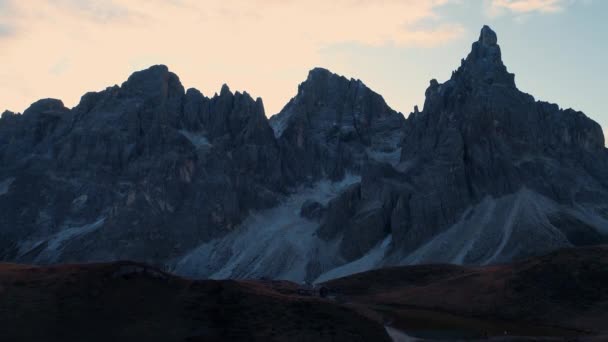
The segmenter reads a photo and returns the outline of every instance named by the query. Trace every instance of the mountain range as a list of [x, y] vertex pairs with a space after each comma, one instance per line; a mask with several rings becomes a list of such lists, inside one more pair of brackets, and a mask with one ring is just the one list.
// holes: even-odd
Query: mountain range
[[194, 89], [184, 89], [178, 77], [161, 64], [133, 74], [121, 85], [85, 94], [77, 106], [69, 110], [60, 100], [42, 99], [20, 114], [4, 111], [0, 123], [0, 260], [33, 264], [112, 261], [126, 259], [148, 263], [189, 277], [221, 279], [268, 278], [317, 283], [378, 267], [432, 263], [471, 265], [499, 264], [543, 254], [565, 247], [594, 245], [608, 242], [608, 155], [601, 126], [580, 112], [537, 100], [516, 88], [515, 77], [503, 64], [495, 32], [485, 25], [467, 56], [444, 84], [431, 79], [423, 108], [406, 116], [391, 109], [381, 97], [358, 80], [345, 78], [320, 68], [313, 69], [281, 112], [267, 119], [262, 100], [224, 87], [211, 98]]

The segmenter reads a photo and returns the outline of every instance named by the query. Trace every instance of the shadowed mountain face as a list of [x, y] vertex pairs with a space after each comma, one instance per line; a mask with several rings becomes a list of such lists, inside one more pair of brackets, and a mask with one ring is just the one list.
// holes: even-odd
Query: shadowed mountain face
[[366, 161], [374, 156], [391, 153], [396, 156], [403, 137], [404, 117], [389, 108], [381, 96], [370, 90], [359, 80], [349, 80], [331, 73], [324, 69], [317, 68], [311, 71], [306, 81], [299, 86], [297, 95], [285, 107], [281, 112], [270, 119], [270, 123], [281, 146], [286, 166], [295, 177], [328, 177], [332, 179], [340, 179], [348, 172], [360, 172]]
[[430, 262], [469, 264], [499, 263], [568, 246], [608, 242], [608, 156], [600, 126], [579, 112], [538, 101], [517, 89], [513, 78], [502, 62], [496, 34], [486, 26], [469, 54], [446, 83], [430, 82], [423, 110], [412, 113], [407, 119], [387, 106], [383, 99], [358, 80], [347, 79], [323, 69], [313, 69], [294, 97], [278, 115], [266, 119], [262, 101], [224, 87], [210, 98], [193, 89], [184, 90], [177, 76], [160, 65], [133, 74], [123, 85], [84, 95], [79, 105], [69, 110], [58, 100], [39, 100], [20, 115], [5, 111], [0, 122], [0, 259], [39, 264], [127, 259], [149, 262], [189, 276], [219, 278], [269, 277], [302, 281], [320, 281], [381, 266]]
[[[387, 172], [380, 173], [388, 181], [409, 184], [411, 189], [393, 191], [395, 205], [384, 215], [389, 216], [394, 249], [406, 263], [437, 261], [475, 264], [501, 262], [528, 255], [545, 252], [561, 246], [606, 242], [608, 227], [607, 215], [608, 156], [600, 126], [578, 111], [559, 109], [557, 105], [537, 101], [515, 87], [514, 78], [503, 65], [496, 35], [490, 28], [484, 26], [478, 41], [473, 44], [471, 52], [447, 82], [440, 84], [433, 79], [427, 91], [423, 111], [412, 113], [406, 123], [399, 175], [387, 177]], [[367, 179], [363, 177], [362, 187], [378, 182], [379, 174]]]
[[195, 90], [185, 92], [177, 77], [162, 66], [157, 66], [134, 74], [121, 87], [115, 86], [98, 93], [86, 94], [78, 106], [69, 111], [57, 100], [40, 100], [21, 115], [8, 115], [0, 121], [3, 192], [0, 201], [4, 214], [1, 221], [2, 251], [5, 259], [29, 262], [47, 262], [128, 258], [160, 263], [178, 255], [197, 243], [232, 230], [251, 210], [268, 207], [277, 202], [277, 193], [284, 191], [278, 147], [259, 100], [255, 101], [248, 94], [232, 93], [225, 86], [219, 95], [208, 99]]

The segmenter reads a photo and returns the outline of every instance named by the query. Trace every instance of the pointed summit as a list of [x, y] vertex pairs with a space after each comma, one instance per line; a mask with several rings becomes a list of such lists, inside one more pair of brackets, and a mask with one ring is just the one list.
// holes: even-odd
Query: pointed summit
[[497, 36], [495, 32], [488, 26], [484, 25], [481, 31], [479, 40], [478, 40], [482, 45], [487, 46], [496, 46], [497, 44]]
[[232, 93], [228, 85], [224, 83], [221, 88], [220, 92], [220, 96], [223, 96], [232, 95]]
[[299, 85], [298, 92], [299, 96], [305, 93], [309, 96], [316, 94], [324, 97], [327, 93], [327, 87], [331, 88], [342, 87], [348, 87], [349, 80], [345, 77], [334, 73], [327, 69], [319, 67], [315, 67], [309, 71], [306, 80]]
[[327, 131], [344, 130], [349, 130], [351, 136], [370, 140], [364, 137], [370, 133], [369, 129], [377, 122], [385, 120], [394, 120], [394, 125], [386, 125], [392, 128], [402, 125], [403, 117], [390, 108], [381, 96], [369, 88], [359, 80], [338, 75], [325, 68], [316, 67], [310, 70], [305, 81], [298, 86], [298, 94], [285, 106], [281, 112], [271, 118], [271, 124], [275, 130], [276, 137], [280, 137], [287, 128], [293, 124], [301, 124], [307, 126], [305, 130], [311, 130], [312, 134], [324, 135]]
[[498, 64], [502, 64], [500, 47], [497, 43], [498, 39], [496, 34], [488, 25], [484, 25], [480, 32], [480, 36], [477, 42], [473, 43], [471, 54], [466, 58], [468, 59], [471, 57], [476, 57], [476, 59], [489, 59], [489, 61]]
[[457, 82], [460, 80], [467, 80], [466, 83], [486, 85], [493, 85], [493, 84], [516, 88], [514, 78], [514, 74], [509, 73], [502, 60], [500, 47], [497, 43], [498, 39], [496, 34], [489, 26], [485, 25], [481, 30], [478, 41], [474, 42], [467, 58], [463, 60], [461, 66], [453, 73], [452, 80]]

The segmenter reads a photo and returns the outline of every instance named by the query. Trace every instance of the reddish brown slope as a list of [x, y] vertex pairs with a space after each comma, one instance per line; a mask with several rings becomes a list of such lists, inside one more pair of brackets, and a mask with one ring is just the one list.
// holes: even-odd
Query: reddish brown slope
[[534, 258], [511, 265], [475, 268], [440, 265], [431, 265], [400, 267], [371, 271], [331, 281], [324, 285], [337, 290], [339, 297], [355, 306], [373, 310], [400, 328], [407, 330], [442, 331], [456, 331], [468, 336], [477, 336], [501, 334], [505, 331], [521, 335], [552, 336], [569, 336], [587, 334], [608, 333], [608, 246], [562, 250], [542, 257]]
[[0, 265], [0, 335], [3, 341], [132, 341], [136, 340], [157, 341], [385, 341], [389, 338], [381, 325], [333, 302], [314, 297], [296, 296], [296, 285], [285, 282], [262, 283], [227, 281], [191, 281], [166, 274], [139, 264], [122, 262], [109, 264], [71, 265], [39, 268], [7, 264]]

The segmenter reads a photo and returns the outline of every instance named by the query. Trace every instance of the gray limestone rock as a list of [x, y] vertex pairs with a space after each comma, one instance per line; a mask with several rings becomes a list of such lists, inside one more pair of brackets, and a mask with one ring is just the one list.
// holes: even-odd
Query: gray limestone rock
[[310, 175], [316, 179], [326, 177], [333, 179], [341, 179], [346, 172], [358, 172], [366, 160], [375, 154], [391, 152], [398, 149], [402, 138], [404, 118], [401, 114], [394, 111], [386, 104], [382, 97], [368, 88], [359, 80], [349, 79], [333, 74], [325, 69], [317, 68], [310, 71], [307, 80], [299, 86], [297, 95], [278, 114], [271, 117], [270, 123], [281, 146], [283, 160], [288, 176], [296, 180]]
[[480, 264], [504, 262], [566, 246], [608, 242], [608, 156], [601, 127], [582, 113], [537, 100], [517, 89], [514, 77], [503, 64], [496, 34], [486, 25], [468, 55], [446, 83], [431, 80], [422, 111], [417, 106], [406, 120], [359, 80], [349, 79], [319, 68], [311, 70], [295, 96], [280, 113], [267, 120], [262, 101], [224, 86], [211, 98], [194, 89], [185, 90], [178, 77], [161, 64], [132, 74], [124, 84], [85, 94], [76, 108], [67, 109], [60, 100], [44, 99], [33, 104], [22, 114], [3, 112], [0, 123], [0, 260], [43, 264], [48, 263], [131, 259], [169, 267], [188, 265], [187, 274], [204, 277], [279, 276], [298, 281], [324, 279], [386, 265], [437, 262]]
[[213, 98], [207, 98], [194, 91], [185, 92], [177, 77], [164, 66], [155, 66], [135, 73], [121, 86], [110, 87], [100, 93], [87, 93], [73, 110], [68, 110], [59, 100], [40, 100], [20, 115], [4, 115], [0, 121], [0, 178], [14, 178], [9, 191], [0, 197], [2, 212], [12, 211], [0, 220], [0, 255], [7, 260], [43, 263], [53, 262], [132, 259], [161, 264], [204, 241], [234, 229], [251, 211], [275, 205], [278, 195], [285, 193], [279, 160], [279, 150], [260, 101], [253, 100], [249, 95], [224, 91]]

